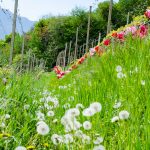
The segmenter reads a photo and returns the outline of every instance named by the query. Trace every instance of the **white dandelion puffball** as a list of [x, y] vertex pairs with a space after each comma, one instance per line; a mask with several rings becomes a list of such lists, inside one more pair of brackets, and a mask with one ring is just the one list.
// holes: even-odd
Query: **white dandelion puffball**
[[117, 73], [117, 78], [121, 79], [122, 77], [123, 79], [124, 75], [122, 72], [118, 72], [120, 73]]
[[52, 141], [54, 145], [57, 145], [63, 142], [63, 140], [62, 136], [55, 134], [53, 134], [51, 138]]
[[129, 118], [129, 112], [125, 110], [124, 110], [119, 113], [119, 117], [121, 120], [125, 120]]
[[45, 115], [43, 113], [39, 112], [36, 113], [38, 119], [41, 120], [45, 120]]
[[48, 134], [50, 130], [47, 124], [43, 121], [39, 121], [37, 124], [37, 130], [38, 134], [43, 135], [47, 135]]
[[64, 143], [67, 144], [74, 142], [73, 141], [73, 136], [71, 134], [68, 134], [64, 135]]
[[47, 114], [47, 116], [52, 117], [55, 115], [53, 111], [48, 111]]
[[95, 146], [93, 150], [105, 150], [105, 147], [102, 145], [98, 145], [100, 146]]
[[24, 104], [24, 109], [27, 110], [29, 109], [30, 105], [26, 104], [25, 106]]
[[119, 101], [116, 103], [114, 103], [116, 104], [112, 107], [116, 109], [121, 107], [121, 102]]
[[90, 108], [94, 110], [94, 113], [100, 112], [102, 108], [101, 104], [99, 102], [95, 102], [91, 104], [90, 103]]
[[116, 69], [117, 72], [122, 72], [122, 67], [121, 66], [117, 66]]
[[16, 150], [28, 150], [26, 148], [22, 146], [19, 146], [14, 149]]
[[2, 122], [0, 126], [1, 128], [5, 128], [6, 126], [4, 122]]
[[75, 117], [80, 115], [80, 113], [79, 109], [75, 108], [70, 108], [72, 109], [67, 110], [66, 115], [71, 117]]
[[103, 138], [101, 137], [97, 137], [97, 139], [92, 142], [97, 145], [97, 144], [101, 144], [103, 142]]
[[118, 118], [120, 117], [116, 116], [112, 118], [111, 121], [113, 123], [118, 121], [120, 119]]
[[79, 103], [79, 104], [76, 105], [76, 108], [78, 109], [82, 108], [80, 109], [84, 109], [84, 106], [83, 105]]
[[5, 117], [5, 119], [10, 119], [10, 115], [8, 114], [6, 114]]
[[90, 144], [91, 140], [91, 138], [85, 134], [83, 134], [82, 137], [82, 143], [85, 144]]
[[81, 130], [77, 130], [74, 135], [76, 136], [74, 137], [81, 138], [82, 138], [83, 134], [83, 131]]
[[87, 121], [86, 120], [83, 124], [83, 127], [85, 130], [89, 130], [93, 127], [92, 126], [91, 122]]
[[94, 115], [95, 111], [91, 108], [87, 108], [85, 109], [84, 109], [82, 113], [83, 115], [84, 116], [89, 117]]
[[141, 85], [145, 86], [143, 85], [145, 85], [145, 80], [141, 80]]

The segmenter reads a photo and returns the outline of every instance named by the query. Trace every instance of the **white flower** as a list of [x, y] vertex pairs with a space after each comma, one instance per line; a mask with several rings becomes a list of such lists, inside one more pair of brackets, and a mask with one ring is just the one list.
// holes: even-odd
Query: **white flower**
[[121, 106], [121, 102], [120, 101], [116, 103], [114, 103], [116, 104], [112, 107], [116, 109], [120, 107]]
[[120, 73], [117, 73], [117, 78], [121, 79], [122, 77], [123, 79], [124, 75], [122, 72], [118, 72]]
[[91, 104], [90, 103], [90, 107], [93, 111], [94, 109], [94, 113], [100, 112], [102, 108], [101, 104], [99, 102], [95, 102]]
[[121, 66], [117, 66], [116, 69], [117, 72], [121, 72], [122, 71], [122, 67]]
[[64, 143], [67, 144], [74, 142], [73, 141], [73, 136], [71, 134], [68, 134], [64, 135]]
[[91, 122], [87, 121], [86, 120], [83, 124], [83, 127], [85, 130], [89, 130], [93, 127], [92, 126]]
[[54, 119], [53, 122], [53, 123], [57, 123], [58, 121], [58, 119]]
[[66, 109], [70, 108], [70, 104], [68, 103], [67, 103], [62, 106]]
[[22, 146], [19, 146], [14, 149], [16, 150], [28, 150], [26, 148]]
[[39, 112], [36, 113], [38, 119], [40, 120], [44, 120], [45, 119], [45, 115], [43, 113]]
[[95, 144], [99, 144], [103, 142], [103, 138], [101, 137], [96, 137], [98, 138], [94, 141], [92, 142]]
[[50, 130], [48, 126], [44, 121], [41, 121], [37, 123], [37, 130], [38, 134], [43, 135], [44, 135], [48, 134]]
[[84, 109], [82, 113], [83, 115], [84, 116], [89, 117], [94, 115], [95, 111], [91, 108], [87, 108], [85, 109]]
[[6, 126], [4, 122], [2, 122], [0, 126], [0, 127], [5, 128]]
[[76, 108], [72, 108], [68, 110], [67, 109], [66, 115], [71, 117], [75, 117], [80, 115], [80, 111]]
[[79, 103], [79, 104], [76, 105], [76, 108], [79, 109], [81, 108], [82, 109], [85, 107], [83, 105]]
[[27, 110], [29, 109], [30, 105], [26, 104], [25, 106], [24, 104], [24, 109]]
[[145, 80], [141, 80], [141, 85], [145, 86], [143, 85], [145, 85]]
[[98, 145], [100, 146], [95, 146], [93, 150], [105, 150], [105, 147], [102, 145]]
[[82, 138], [83, 134], [82, 130], [77, 130], [74, 135], [79, 138]]
[[49, 116], [54, 116], [55, 115], [53, 111], [49, 111], [47, 112], [47, 116], [51, 117]]
[[90, 144], [91, 138], [88, 136], [84, 134], [82, 136], [82, 143], [86, 144]]
[[10, 117], [9, 113], [8, 115], [7, 113], [5, 116], [5, 119], [9, 119]]
[[119, 114], [119, 118], [122, 120], [128, 119], [129, 117], [129, 112], [128, 112], [125, 110], [121, 111]]
[[53, 134], [51, 138], [52, 141], [54, 145], [57, 145], [63, 142], [63, 140], [62, 136], [56, 135], [58, 134]]
[[3, 85], [4, 84], [8, 83], [7, 82], [7, 79], [6, 78], [2, 78]]
[[112, 118], [111, 121], [113, 123], [118, 121], [120, 119], [118, 118], [120, 117], [116, 116]]

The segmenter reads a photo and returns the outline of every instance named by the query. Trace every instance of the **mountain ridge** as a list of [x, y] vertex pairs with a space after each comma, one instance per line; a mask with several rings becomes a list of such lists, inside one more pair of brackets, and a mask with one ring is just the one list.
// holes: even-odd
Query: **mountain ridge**
[[[7, 35], [11, 33], [12, 31], [12, 23], [13, 13], [10, 11], [6, 9], [2, 9], [1, 7], [0, 12], [0, 39], [4, 39], [5, 37], [5, 35]], [[25, 17], [18, 17], [17, 18], [16, 32], [19, 32], [17, 33], [22, 34], [22, 29], [23, 26], [23, 31], [26, 32], [28, 32], [34, 25], [35, 21], [32, 21]], [[20, 20], [21, 20], [21, 22], [20, 24]], [[21, 23], [22, 25], [22, 26], [21, 28]], [[18, 19], [20, 18], [22, 19]]]

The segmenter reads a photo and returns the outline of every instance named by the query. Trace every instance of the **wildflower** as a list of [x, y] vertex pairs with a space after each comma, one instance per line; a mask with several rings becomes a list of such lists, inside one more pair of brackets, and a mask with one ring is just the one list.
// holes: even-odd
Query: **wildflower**
[[10, 119], [10, 115], [8, 114], [6, 114], [5, 117], [5, 119]]
[[116, 116], [112, 118], [111, 121], [113, 123], [118, 121], [120, 119], [118, 118], [120, 117]]
[[74, 135], [79, 138], [82, 138], [83, 134], [82, 130], [77, 130]]
[[83, 105], [79, 103], [79, 104], [76, 105], [76, 108], [79, 109], [79, 108], [83, 109], [85, 107]]
[[35, 149], [35, 146], [31, 146], [33, 145], [29, 146], [28, 145], [27, 150], [31, 150]]
[[24, 104], [24, 109], [27, 110], [29, 109], [30, 105], [26, 104], [25, 106]]
[[120, 41], [124, 41], [124, 37], [125, 33], [123, 32], [119, 32], [121, 33], [118, 33], [117, 37]]
[[64, 135], [64, 143], [67, 144], [74, 142], [73, 141], [73, 136], [71, 134], [68, 134]]
[[82, 136], [82, 143], [85, 144], [90, 144], [91, 138], [88, 136], [84, 134]]
[[112, 107], [116, 109], [120, 107], [121, 106], [121, 102], [120, 101], [116, 103], [114, 103], [116, 104]]
[[91, 108], [87, 108], [85, 109], [84, 109], [82, 113], [84, 117], [85, 116], [88, 117], [93, 116], [95, 111]]
[[53, 122], [53, 123], [57, 123], [58, 121], [58, 119], [54, 119]]
[[6, 78], [2, 78], [2, 81], [5, 86], [7, 83], [7, 79]]
[[90, 103], [90, 107], [94, 112], [94, 114], [101, 111], [102, 107], [100, 103], [99, 102], [95, 102], [91, 104]]
[[70, 104], [68, 103], [64, 104], [63, 106], [65, 109], [70, 108]]
[[100, 146], [95, 146], [93, 150], [105, 150], [105, 147], [102, 145], [98, 145]]
[[5, 128], [6, 126], [4, 122], [2, 122], [0, 126], [0, 127]]
[[141, 80], [141, 85], [145, 86], [143, 85], [145, 85], [145, 80]]
[[63, 140], [62, 136], [56, 135], [58, 134], [53, 134], [51, 138], [52, 141], [54, 145], [57, 145], [63, 142]]
[[49, 116], [54, 116], [54, 112], [52, 111], [48, 111], [47, 114], [47, 116], [51, 117]]
[[111, 42], [110, 39], [107, 39], [103, 41], [103, 44], [106, 46], [110, 45]]
[[73, 108], [69, 109], [66, 113], [66, 115], [68, 115], [72, 117], [79, 116], [80, 115], [80, 111], [76, 108]]
[[124, 75], [122, 72], [118, 72], [120, 73], [117, 73], [117, 78], [121, 79], [122, 77], [123, 79]]
[[118, 34], [116, 33], [118, 32], [113, 32], [112, 35], [112, 37], [116, 38]]
[[117, 73], [122, 72], [122, 67], [121, 66], [117, 66], [116, 69], [116, 71], [119, 72]]
[[150, 18], [150, 10], [148, 8], [144, 14], [149, 20]]
[[41, 120], [45, 120], [45, 115], [43, 113], [39, 112], [36, 113], [38, 119]]
[[98, 139], [94, 140], [94, 144], [99, 144], [103, 142], [103, 138], [102, 137], [98, 137], [96, 138]]
[[14, 149], [16, 150], [28, 150], [26, 148], [22, 146], [19, 146]]
[[129, 112], [128, 112], [125, 110], [124, 110], [119, 113], [119, 117], [121, 120], [125, 120], [129, 118]]
[[39, 121], [37, 124], [37, 130], [38, 134], [43, 135], [44, 135], [48, 134], [50, 129], [49, 128], [47, 124], [43, 121]]
[[86, 120], [83, 124], [83, 127], [85, 130], [89, 130], [93, 127], [92, 126], [91, 122], [87, 121]]
[[48, 143], [44, 143], [43, 146], [45, 147], [49, 147], [49, 144]]

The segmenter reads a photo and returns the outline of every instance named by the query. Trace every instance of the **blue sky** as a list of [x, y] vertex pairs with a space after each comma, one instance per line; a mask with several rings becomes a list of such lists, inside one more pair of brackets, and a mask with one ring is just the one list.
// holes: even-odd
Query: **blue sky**
[[[77, 6], [80, 7], [84, 7], [82, 8], [88, 9], [90, 5], [94, 5], [94, 4], [96, 0], [19, 0], [19, 14], [22, 16], [29, 18], [29, 19], [34, 21], [37, 20], [43, 16], [48, 14], [53, 15], [68, 14], [71, 10]], [[2, 4], [1, 2], [0, 4], [2, 7], [8, 9], [13, 12], [14, 2], [16, 0], [3, 0]], [[97, 0], [100, 2], [105, 1], [103, 0]], [[115, 0], [116, 2], [119, 0]], [[96, 6], [97, 5], [93, 6], [96, 7]]]

